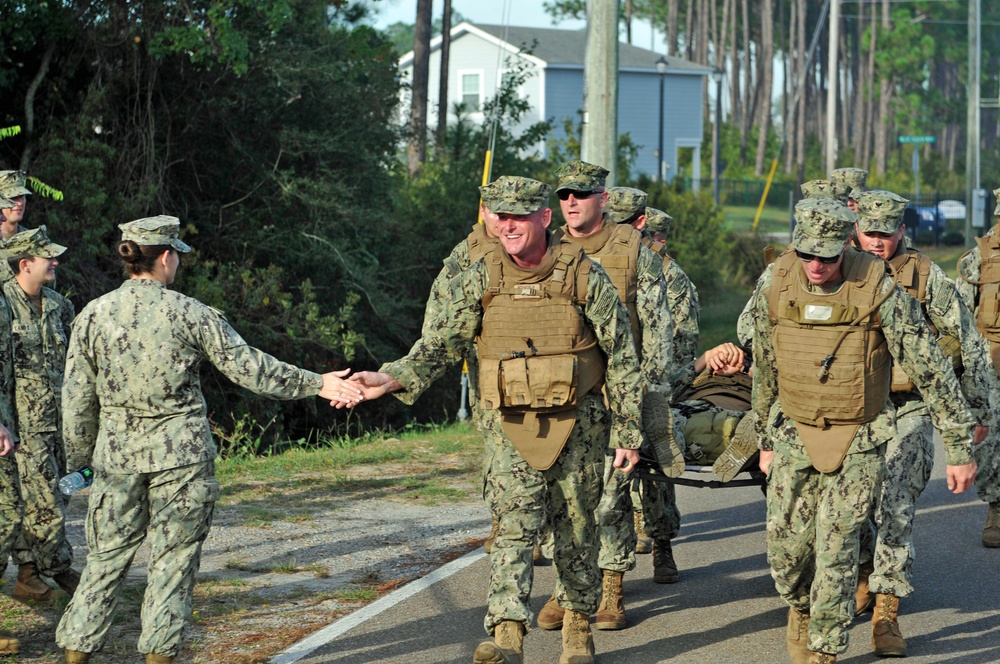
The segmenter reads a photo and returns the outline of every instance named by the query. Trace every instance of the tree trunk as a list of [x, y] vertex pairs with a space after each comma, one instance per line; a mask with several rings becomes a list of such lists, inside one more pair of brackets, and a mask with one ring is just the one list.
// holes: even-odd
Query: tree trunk
[[798, 7], [797, 17], [798, 27], [796, 32], [797, 40], [797, 58], [799, 63], [797, 69], [799, 76], [797, 82], [801, 87], [796, 111], [795, 136], [795, 162], [797, 166], [797, 181], [802, 182], [805, 178], [806, 109], [811, 77], [801, 75], [806, 71], [807, 47], [806, 33], [807, 23], [807, 0], [796, 0]]
[[417, 0], [416, 17], [414, 32], [414, 49], [413, 74], [411, 91], [410, 132], [407, 155], [408, 171], [411, 177], [417, 173], [426, 160], [427, 130], [428, 80], [432, 14], [432, 0]]
[[[783, 112], [782, 132], [785, 143], [784, 155], [784, 173], [791, 173], [796, 155], [794, 139], [796, 135], [795, 128], [797, 107], [794, 103], [799, 80], [797, 56], [796, 57], [798, 21], [797, 17], [798, 7], [796, 1], [792, 0], [789, 4], [788, 39], [782, 51], [782, 60], [784, 69]], [[778, 15], [782, 15], [781, 8]]]
[[872, 5], [870, 25], [871, 35], [869, 42], [868, 73], [866, 77], [866, 88], [863, 94], [866, 100], [865, 117], [866, 134], [864, 138], [862, 157], [863, 168], [869, 168], [872, 158], [872, 147], [876, 132], [875, 123], [875, 103], [874, 98], [875, 80], [875, 56], [878, 34], [878, 26], [875, 18], [876, 6]]
[[730, 23], [729, 48], [730, 65], [728, 74], [730, 78], [729, 82], [730, 98], [730, 119], [733, 124], [738, 124], [740, 116], [740, 90], [739, 77], [740, 67], [739, 56], [737, 47], [736, 26], [737, 22], [736, 7], [736, 0], [728, 0], [731, 10], [732, 19]]
[[626, 0], [625, 7], [625, 21], [627, 44], [632, 45], [632, 27], [633, 5], [632, 0]]
[[[890, 127], [889, 106], [891, 98], [891, 79], [884, 75], [880, 77], [879, 121], [875, 126], [875, 171], [880, 174], [885, 173], [887, 169], [888, 157], [888, 144], [886, 138]], [[890, 29], [890, 7], [889, 0], [882, 0], [882, 28], [887, 34]]]
[[35, 141], [35, 114], [34, 103], [37, 91], [48, 72], [57, 45], [53, 42], [47, 46], [36, 74], [26, 91], [24, 103], [24, 113], [25, 121], [23, 129], [25, 142], [18, 169], [29, 172], [34, 151]]
[[761, 55], [760, 59], [761, 67], [761, 83], [757, 106], [757, 118], [759, 130], [756, 159], [754, 172], [757, 177], [762, 176], [767, 155], [767, 143], [771, 120], [771, 104], [773, 73], [774, 41], [773, 32], [773, 0], [761, 0]]
[[743, 98], [741, 104], [740, 128], [741, 132], [740, 151], [740, 161], [744, 166], [747, 162], [747, 152], [752, 112], [751, 95], [754, 86], [750, 39], [750, 30], [748, 6], [748, 0], [740, 0], [741, 4], [743, 48]]
[[436, 141], [439, 146], [444, 144], [446, 134], [448, 111], [449, 68], [450, 48], [450, 40], [452, 0], [443, 0], [444, 4], [442, 16], [442, 39], [440, 52], [441, 56], [439, 83], [438, 119]]
[[669, 55], [676, 55], [678, 52], [678, 40], [679, 36], [678, 25], [678, 8], [679, 0], [668, 0], [667, 5], [668, 9], [667, 13], [666, 40], [667, 51]]
[[689, 61], [693, 59], [693, 27], [694, 11], [693, 0], [687, 0], [686, 7], [687, 8], [685, 30], [684, 36], [685, 46], [685, 59], [689, 60]]

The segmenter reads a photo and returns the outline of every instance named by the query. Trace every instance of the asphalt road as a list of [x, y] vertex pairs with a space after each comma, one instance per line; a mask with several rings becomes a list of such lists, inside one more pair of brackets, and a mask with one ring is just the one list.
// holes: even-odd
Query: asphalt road
[[[628, 628], [618, 632], [595, 632], [597, 661], [605, 664], [690, 663], [785, 663], [784, 630], [787, 608], [775, 593], [765, 556], [764, 501], [759, 488], [714, 489], [679, 487], [678, 498], [683, 517], [682, 533], [673, 545], [682, 578], [674, 585], [652, 584], [651, 556], [639, 556], [638, 568], [624, 577]], [[971, 492], [955, 497], [945, 488], [943, 455], [939, 452], [933, 477], [920, 502], [916, 525], [915, 594], [901, 603], [901, 627], [909, 648], [908, 662], [992, 663], [1000, 661], [1000, 550], [985, 550], [979, 541], [987, 507]], [[476, 644], [486, 637], [482, 627], [489, 570], [487, 557], [474, 553], [406, 592], [406, 588], [344, 619], [271, 661], [308, 664], [453, 663], [470, 664]], [[525, 638], [525, 661], [557, 663], [561, 645], [559, 632], [548, 632], [535, 628]], [[850, 647], [837, 661], [857, 664], [879, 661], [870, 650], [870, 614], [852, 625]], [[540, 610], [553, 586], [552, 567], [536, 567], [533, 607]]]

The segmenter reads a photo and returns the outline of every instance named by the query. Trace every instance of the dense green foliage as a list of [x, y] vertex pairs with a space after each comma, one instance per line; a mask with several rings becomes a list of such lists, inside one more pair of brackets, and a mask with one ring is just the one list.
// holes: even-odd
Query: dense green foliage
[[[392, 120], [399, 95], [394, 51], [382, 34], [357, 22], [357, 8], [312, 0], [221, 0], [186, 2], [161, 1], [137, 3], [97, 2], [0, 3], [5, 48], [0, 63], [0, 84], [6, 101], [0, 110], [0, 126], [20, 125], [27, 130], [0, 143], [0, 165], [24, 168], [66, 194], [63, 203], [32, 197], [25, 220], [29, 226], [47, 223], [51, 236], [72, 248], [60, 270], [60, 286], [79, 306], [120, 284], [121, 270], [113, 256], [119, 222], [163, 212], [181, 217], [184, 236], [196, 251], [185, 259], [176, 288], [222, 310], [251, 343], [288, 361], [324, 372], [351, 363], [371, 366], [409, 343], [403, 332], [414, 317], [387, 280], [385, 266], [399, 267], [393, 225], [394, 157], [399, 134]], [[210, 371], [205, 371], [212, 420], [225, 429], [248, 415], [268, 425], [268, 436], [301, 435], [343, 417], [313, 400], [280, 404], [251, 396]]]

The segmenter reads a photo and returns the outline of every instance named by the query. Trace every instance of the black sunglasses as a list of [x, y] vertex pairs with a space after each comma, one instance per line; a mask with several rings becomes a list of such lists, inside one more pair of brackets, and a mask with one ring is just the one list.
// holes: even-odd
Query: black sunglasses
[[577, 191], [569, 189], [564, 189], [556, 192], [557, 199], [564, 201], [569, 199], [570, 195], [572, 195], [578, 200], [584, 200], [600, 192], [594, 191]]
[[798, 258], [806, 262], [810, 262], [816, 260], [824, 264], [835, 264], [840, 257], [840, 253], [830, 257], [824, 257], [795, 250], [795, 253]]

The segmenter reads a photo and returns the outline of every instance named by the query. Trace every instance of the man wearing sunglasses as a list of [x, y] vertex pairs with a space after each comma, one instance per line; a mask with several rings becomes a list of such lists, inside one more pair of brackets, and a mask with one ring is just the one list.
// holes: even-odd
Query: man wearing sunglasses
[[[658, 456], [665, 472], [678, 476], [684, 469], [683, 453], [674, 441], [669, 401], [673, 327], [661, 258], [642, 245], [640, 235], [627, 224], [614, 224], [603, 216], [608, 197], [605, 187], [608, 169], [579, 160], [564, 163], [557, 173], [559, 180], [556, 190], [566, 224], [556, 234], [560, 239], [581, 247], [590, 259], [601, 266], [614, 285], [629, 314], [632, 334], [639, 357], [643, 389], [643, 429], [647, 442], [663, 450]], [[626, 626], [622, 581], [625, 572], [634, 569], [636, 538], [629, 479], [614, 468], [611, 450], [605, 456], [603, 482], [604, 492], [596, 512], [601, 544], [598, 563], [602, 571], [602, 598], [593, 624], [598, 630], [619, 630]], [[539, 614], [538, 625], [544, 629], [555, 629], [562, 625], [564, 611], [557, 601], [563, 592], [558, 579], [553, 595]], [[644, 509], [663, 509], [651, 503], [643, 505]]]
[[[965, 303], [974, 314], [977, 328], [982, 336], [987, 340], [994, 370], [1000, 372], [1000, 284], [1000, 188], [992, 190], [997, 203], [993, 213], [998, 222], [982, 237], [977, 239], [977, 245], [959, 259], [957, 287]], [[990, 548], [1000, 548], [1000, 433], [995, 425], [991, 434], [984, 442], [973, 449], [979, 468], [976, 481], [979, 498], [989, 505], [986, 521], [982, 535], [983, 546]], [[1000, 396], [994, 396], [993, 404], [1000, 401]]]
[[[872, 546], [873, 550], [863, 551], [856, 612], [860, 614], [874, 602], [873, 647], [877, 656], [906, 656], [906, 646], [897, 619], [899, 599], [912, 594], [913, 548], [912, 530], [917, 501], [930, 477], [934, 458], [933, 427], [927, 405], [914, 383], [897, 363], [892, 370], [891, 397], [897, 416], [896, 432], [885, 448], [886, 477], [876, 497], [875, 510], [878, 537], [874, 543], [862, 542], [862, 547]], [[976, 421], [988, 425], [990, 421], [989, 394], [995, 387], [996, 377], [991, 370], [972, 316], [959, 296], [954, 283], [925, 254], [905, 246], [903, 216], [908, 201], [892, 192], [873, 190], [858, 194], [855, 241], [859, 248], [887, 260], [893, 267], [900, 287], [920, 303], [921, 309], [951, 365], [960, 373], [963, 390]], [[973, 443], [977, 446], [986, 438], [989, 426], [976, 426]]]
[[828, 664], [847, 648], [849, 626], [854, 617], [859, 539], [884, 473], [883, 452], [895, 429], [893, 408], [889, 402], [892, 362], [899, 363], [925, 397], [934, 424], [943, 436], [948, 458], [948, 489], [959, 494], [971, 485], [976, 469], [971, 455], [974, 421], [953, 372], [915, 300], [896, 287], [882, 259], [846, 246], [857, 216], [843, 204], [831, 199], [806, 199], [796, 204], [792, 247], [763, 272], [753, 298], [754, 344], [753, 406], [760, 449], [760, 469], [769, 474], [767, 497], [767, 551], [776, 589], [790, 606], [785, 641], [793, 664]]

